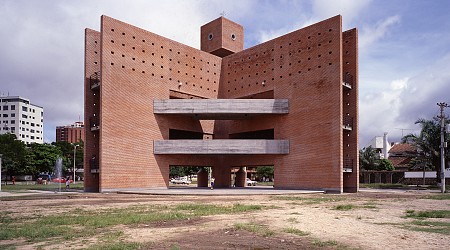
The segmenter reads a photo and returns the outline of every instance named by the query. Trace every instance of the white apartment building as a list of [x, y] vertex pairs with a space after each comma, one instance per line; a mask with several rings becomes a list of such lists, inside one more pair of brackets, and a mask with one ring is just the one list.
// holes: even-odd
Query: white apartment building
[[33, 143], [43, 143], [43, 108], [39, 106], [30, 103], [28, 99], [17, 96], [0, 96], [0, 134], [10, 133], [14, 133], [18, 139], [28, 144]]

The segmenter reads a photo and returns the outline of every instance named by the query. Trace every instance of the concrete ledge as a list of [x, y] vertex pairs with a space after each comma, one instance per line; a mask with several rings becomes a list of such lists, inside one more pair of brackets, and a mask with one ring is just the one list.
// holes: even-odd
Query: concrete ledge
[[241, 140], [235, 139], [237, 140], [164, 140], [154, 141], [154, 154], [158, 155], [165, 154], [289, 154], [289, 140]]
[[199, 119], [229, 119], [244, 118], [257, 115], [278, 114], [285, 114], [289, 113], [288, 99], [170, 99], [168, 100], [154, 100], [154, 114], [185, 115], [195, 117]]

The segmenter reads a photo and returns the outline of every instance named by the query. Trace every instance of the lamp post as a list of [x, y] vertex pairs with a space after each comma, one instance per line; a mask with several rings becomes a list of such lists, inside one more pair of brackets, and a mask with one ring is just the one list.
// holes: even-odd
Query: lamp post
[[73, 168], [73, 182], [75, 185], [76, 170], [76, 150], [79, 145], [74, 145], [74, 153]]

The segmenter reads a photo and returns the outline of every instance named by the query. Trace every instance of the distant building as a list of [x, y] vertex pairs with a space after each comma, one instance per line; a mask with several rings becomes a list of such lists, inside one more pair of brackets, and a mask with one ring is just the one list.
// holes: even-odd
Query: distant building
[[395, 170], [401, 170], [408, 171], [408, 170], [410, 166], [411, 160], [418, 156], [417, 149], [412, 145], [407, 143], [403, 143], [401, 144], [394, 144], [389, 151], [389, 158], [388, 158], [393, 164], [395, 168]]
[[83, 122], [75, 122], [74, 124], [63, 126], [57, 126], [56, 129], [56, 141], [65, 141], [71, 143], [75, 143], [79, 142], [84, 139], [84, 126]]
[[10, 133], [15, 134], [17, 138], [27, 144], [34, 143], [43, 143], [43, 107], [38, 106], [30, 103], [28, 99], [18, 96], [8, 96], [4, 97], [0, 97], [0, 134]]
[[367, 147], [371, 147], [376, 151], [377, 155], [380, 159], [388, 159], [389, 155], [389, 151], [391, 148], [391, 146], [389, 142], [388, 143], [387, 133], [384, 133], [384, 136], [375, 136], [371, 141]]

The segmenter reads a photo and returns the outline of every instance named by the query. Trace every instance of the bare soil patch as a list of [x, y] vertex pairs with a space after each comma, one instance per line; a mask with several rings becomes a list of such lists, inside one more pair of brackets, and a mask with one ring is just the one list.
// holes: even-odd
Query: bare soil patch
[[[236, 204], [262, 206], [262, 209], [236, 213], [186, 217], [175, 219], [106, 227], [92, 235], [69, 239], [54, 237], [46, 240], [8, 239], [0, 240], [0, 248], [11, 248], [26, 249], [30, 248], [55, 249], [65, 249], [69, 245], [74, 249], [91, 248], [95, 249], [113, 247], [134, 249], [312, 249], [441, 249], [450, 245], [449, 228], [450, 218], [432, 218], [421, 220], [406, 217], [408, 211], [421, 211], [450, 210], [450, 199], [428, 199], [431, 193], [398, 191], [392, 192], [362, 192], [355, 194], [332, 195], [325, 194], [236, 196], [201, 196], [159, 195], [94, 194], [61, 195], [55, 196], [11, 197], [0, 199], [2, 228], [15, 219], [27, 218], [31, 221], [41, 217], [71, 213], [85, 213], [118, 209], [123, 210], [154, 207], [171, 209], [181, 204], [200, 204], [222, 206], [232, 206]], [[438, 223], [444, 223], [442, 230], [432, 230]], [[75, 230], [83, 225], [69, 225]], [[419, 221], [420, 227], [414, 225]], [[430, 222], [429, 226], [422, 221]]]

